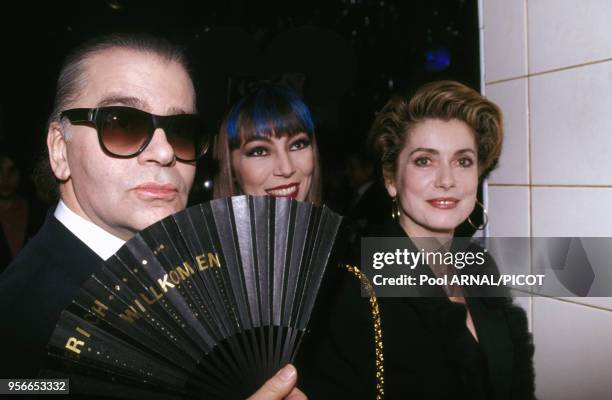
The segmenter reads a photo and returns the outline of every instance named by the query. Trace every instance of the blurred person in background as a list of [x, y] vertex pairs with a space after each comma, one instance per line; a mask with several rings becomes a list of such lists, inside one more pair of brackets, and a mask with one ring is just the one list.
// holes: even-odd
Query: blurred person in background
[[0, 270], [0, 274], [22, 248], [28, 239], [34, 235], [42, 223], [44, 214], [44, 207], [37, 202], [34, 196], [30, 199], [22, 193], [22, 174], [16, 162], [16, 158], [4, 151], [0, 151]]

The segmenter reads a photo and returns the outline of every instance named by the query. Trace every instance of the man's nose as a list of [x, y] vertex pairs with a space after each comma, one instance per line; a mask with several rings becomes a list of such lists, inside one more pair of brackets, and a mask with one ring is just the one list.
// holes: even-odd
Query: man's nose
[[139, 159], [143, 162], [148, 163], [150, 162], [162, 165], [172, 165], [175, 161], [175, 155], [174, 148], [171, 146], [163, 129], [159, 128], [155, 130], [155, 131], [151, 140], [147, 146], [139, 156]]
[[279, 151], [277, 155], [275, 167], [274, 174], [278, 176], [288, 177], [292, 176], [295, 172], [295, 168], [289, 152], [285, 151]]

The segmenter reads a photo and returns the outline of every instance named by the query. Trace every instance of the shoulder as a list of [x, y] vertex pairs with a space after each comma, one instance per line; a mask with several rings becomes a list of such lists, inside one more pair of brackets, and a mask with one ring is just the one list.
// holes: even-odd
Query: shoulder
[[62, 242], [69, 241], [78, 241], [78, 239], [63, 227], [54, 217], [49, 217], [45, 222], [41, 228], [9, 265], [3, 274], [0, 278], [0, 285], [7, 281], [14, 281], [30, 275], [34, 275], [41, 272], [41, 267], [48, 264], [53, 261], [56, 255], [61, 256], [58, 245]]
[[39, 231], [15, 258], [0, 277], [0, 308], [8, 313], [16, 305], [28, 303], [31, 294], [37, 297], [48, 295], [49, 277], [54, 275], [52, 271], [61, 268], [63, 254], [57, 251], [58, 247], [58, 241], [65, 240], [71, 240], [70, 236], [64, 237], [58, 226], [59, 222], [50, 216]]
[[49, 241], [57, 237], [50, 232], [54, 228], [47, 226], [51, 224], [47, 221], [36, 235], [32, 238], [7, 267], [5, 271], [0, 277], [0, 285], [4, 290], [6, 285], [13, 287], [28, 276], [35, 275], [40, 272], [40, 267], [48, 260], [50, 255], [47, 251], [52, 247]]
[[74, 294], [74, 290], [97, 268], [101, 261], [90, 249], [51, 215], [45, 222], [37, 234], [30, 240], [26, 246], [17, 256], [0, 277], [0, 309], [3, 315], [15, 315], [19, 313], [34, 312], [40, 314], [50, 307], [59, 303], [64, 303], [66, 299]]
[[11, 329], [3, 329], [0, 333], [0, 355], [16, 359], [12, 374], [24, 373], [20, 376], [29, 376], [36, 373], [36, 367], [45, 353], [45, 346], [61, 312], [75, 296], [83, 282], [99, 264], [99, 258], [74, 235], [53, 217], [49, 217], [38, 233], [31, 239], [23, 250], [15, 259], [0, 278], [0, 313], [4, 323]]

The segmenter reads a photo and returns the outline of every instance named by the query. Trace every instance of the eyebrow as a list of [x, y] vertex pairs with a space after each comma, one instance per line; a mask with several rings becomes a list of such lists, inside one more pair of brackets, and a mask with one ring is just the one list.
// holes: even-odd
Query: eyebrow
[[470, 148], [466, 148], [464, 149], [459, 150], [454, 154], [471, 153], [475, 155], [476, 155], [476, 151]]
[[118, 95], [109, 95], [98, 102], [98, 106], [121, 105], [137, 108], [144, 110], [148, 109], [146, 102], [137, 97]]
[[171, 107], [166, 110], [167, 115], [186, 114], [195, 114], [196, 112], [194, 111], [188, 112], [185, 110], [181, 108], [177, 107]]
[[[149, 112], [150, 108], [147, 102], [137, 97], [120, 95], [109, 95], [98, 102], [98, 107], [108, 106], [115, 105], [122, 105], [139, 109], [145, 111]], [[182, 108], [176, 107], [170, 107], [166, 109], [166, 115], [188, 114], [192, 114], [196, 112], [188, 112]]]
[[270, 138], [267, 136], [251, 136], [251, 137], [244, 141], [245, 142], [241, 145], [246, 145], [252, 142], [256, 141], [260, 141], [271, 142]]
[[[244, 141], [241, 145], [242, 146], [243, 146], [255, 141], [260, 141], [271, 142], [271, 137], [273, 136], [251, 136], [250, 138]], [[290, 143], [292, 141], [294, 137], [299, 136], [304, 136], [308, 137], [308, 134], [304, 132], [300, 132], [294, 134], [287, 138]]]
[[[435, 149], [432, 148], [428, 148], [420, 147], [411, 151], [409, 155], [410, 156], [417, 152], [424, 152], [432, 154], [439, 154], [439, 151]], [[476, 153], [473, 149], [469, 148], [466, 148], [456, 151], [455, 154], [471, 153], [475, 155]]]

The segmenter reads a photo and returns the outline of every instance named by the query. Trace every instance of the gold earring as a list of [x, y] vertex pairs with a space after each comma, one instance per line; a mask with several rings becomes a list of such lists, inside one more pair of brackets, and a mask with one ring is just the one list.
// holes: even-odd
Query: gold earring
[[399, 207], [397, 199], [397, 197], [394, 197], [392, 201], [391, 212], [392, 219], [395, 221], [399, 221], [400, 215]]
[[468, 217], [467, 221], [474, 229], [478, 230], [482, 230], [487, 226], [488, 222], [488, 214], [486, 209], [482, 203], [477, 199], [476, 200], [476, 204], [480, 206], [482, 208], [483, 212], [483, 222], [480, 226], [476, 227], [472, 221], [471, 222], [471, 217]]

